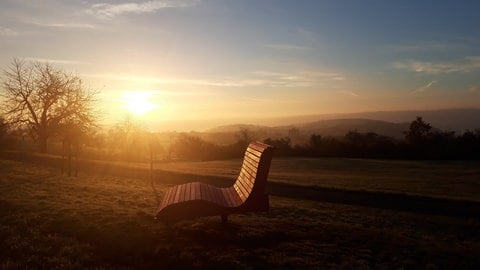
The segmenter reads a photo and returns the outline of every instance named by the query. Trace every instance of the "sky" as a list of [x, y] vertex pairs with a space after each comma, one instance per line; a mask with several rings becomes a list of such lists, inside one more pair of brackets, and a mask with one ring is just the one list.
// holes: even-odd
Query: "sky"
[[101, 122], [108, 124], [119, 122], [130, 113], [154, 129], [170, 129], [185, 130], [206, 127], [221, 123], [254, 122], [259, 119], [296, 115], [457, 108], [480, 108], [480, 1], [392, 1], [371, 0], [301, 1], [268, 0], [264, 1], [182, 0], [126, 1], [0, 0], [0, 68], [5, 70], [14, 58], [51, 63], [60, 68], [79, 75], [88, 87], [99, 91], [97, 105], [102, 114]]

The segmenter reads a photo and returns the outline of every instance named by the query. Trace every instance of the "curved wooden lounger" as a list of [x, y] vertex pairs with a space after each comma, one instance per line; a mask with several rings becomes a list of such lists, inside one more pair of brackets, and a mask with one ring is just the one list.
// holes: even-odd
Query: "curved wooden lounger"
[[273, 153], [273, 147], [269, 145], [258, 142], [253, 142], [248, 147], [245, 153], [241, 170], [236, 182], [231, 187], [223, 188], [215, 187], [204, 183], [194, 182], [175, 186], [169, 189], [165, 194], [156, 214], [156, 219], [169, 222], [178, 220], [205, 216], [220, 215], [225, 224], [228, 214], [258, 211], [267, 211], [269, 207], [269, 200], [266, 191], [267, 178]]

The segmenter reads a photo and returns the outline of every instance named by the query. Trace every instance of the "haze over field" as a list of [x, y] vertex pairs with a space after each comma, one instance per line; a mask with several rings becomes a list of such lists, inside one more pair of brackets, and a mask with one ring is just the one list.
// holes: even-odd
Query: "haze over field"
[[0, 67], [5, 68], [14, 57], [27, 60], [46, 61], [79, 75], [90, 87], [100, 90], [98, 106], [103, 112], [102, 123], [115, 124], [127, 114], [135, 114], [153, 130], [199, 130], [227, 123], [249, 123], [276, 124], [275, 119], [292, 116], [364, 112], [369, 111], [430, 110], [454, 108], [480, 108], [480, 5], [474, 1], [397, 1], [222, 1], [218, 0], [84, 1], [29, 1], [5, 0], [0, 3]]

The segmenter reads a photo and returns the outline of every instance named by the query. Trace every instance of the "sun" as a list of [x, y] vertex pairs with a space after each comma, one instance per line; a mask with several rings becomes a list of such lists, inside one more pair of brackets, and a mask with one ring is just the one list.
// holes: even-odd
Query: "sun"
[[125, 107], [128, 111], [136, 115], [143, 115], [157, 108], [159, 106], [150, 100], [152, 96], [152, 92], [140, 91], [127, 91], [122, 96], [123, 102], [124, 100]]

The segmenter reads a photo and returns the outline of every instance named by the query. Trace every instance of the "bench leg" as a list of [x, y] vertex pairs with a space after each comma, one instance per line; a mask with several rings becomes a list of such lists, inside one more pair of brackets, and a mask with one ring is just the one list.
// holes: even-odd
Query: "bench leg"
[[227, 215], [221, 215], [221, 217], [222, 225], [226, 225], [226, 224], [228, 220]]

